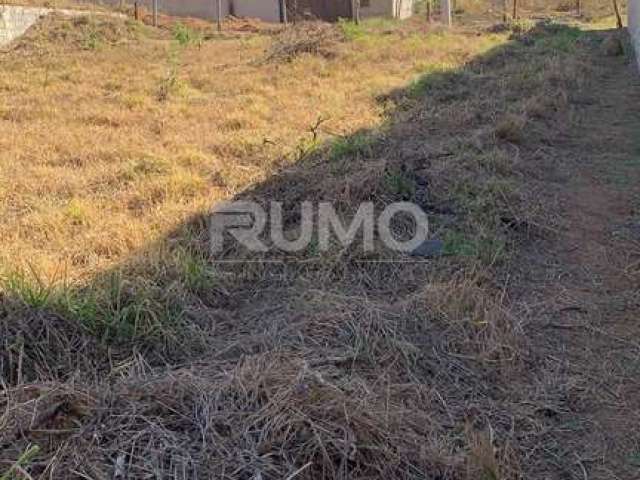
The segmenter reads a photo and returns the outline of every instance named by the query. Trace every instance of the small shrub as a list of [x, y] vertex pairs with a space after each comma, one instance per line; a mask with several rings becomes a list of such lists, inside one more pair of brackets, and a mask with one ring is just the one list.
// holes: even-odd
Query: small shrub
[[344, 40], [346, 36], [342, 34], [340, 30], [332, 25], [315, 22], [306, 22], [288, 28], [277, 36], [267, 52], [266, 62], [273, 62], [279, 61], [284, 62], [289, 62], [303, 54], [317, 55], [326, 58], [331, 58], [335, 57], [336, 45]]
[[43, 278], [33, 270], [28, 273], [20, 270], [16, 270], [7, 273], [0, 277], [0, 288], [16, 298], [27, 306], [36, 309], [43, 309], [49, 307], [55, 299], [56, 293], [55, 282], [47, 279]]
[[186, 46], [191, 44], [198, 43], [199, 44], [202, 40], [201, 34], [181, 23], [177, 23], [173, 30], [173, 38], [178, 44], [182, 46]]
[[84, 43], [86, 49], [93, 50], [98, 49], [101, 43], [101, 39], [99, 33], [95, 30], [90, 30], [88, 33]]

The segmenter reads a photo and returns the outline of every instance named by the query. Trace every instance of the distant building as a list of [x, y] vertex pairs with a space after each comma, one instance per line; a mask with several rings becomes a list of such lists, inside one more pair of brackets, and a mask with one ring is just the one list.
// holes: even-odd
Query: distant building
[[[352, 0], [285, 0], [221, 0], [223, 16], [232, 15], [243, 17], [257, 18], [269, 22], [280, 22], [284, 18], [283, 5], [287, 5], [287, 18], [317, 18], [328, 21], [335, 21], [340, 18], [352, 18]], [[158, 0], [160, 11], [171, 15], [186, 16], [215, 20], [217, 19], [217, 0]], [[414, 0], [360, 0], [360, 14], [362, 18], [375, 17], [383, 17], [404, 19], [412, 16]], [[124, 0], [98, 0], [102, 3], [113, 5], [121, 4]], [[148, 9], [152, 7], [152, 0], [139, 0], [138, 3]], [[124, 3], [133, 4], [134, 0], [125, 0]]]
[[[413, 15], [414, 0], [360, 0], [360, 14], [361, 18], [380, 17], [404, 19]], [[297, 0], [301, 3], [306, 4], [306, 11], [313, 17], [328, 21], [335, 21], [340, 18], [353, 18], [353, 0]], [[292, 9], [297, 2], [294, 0], [288, 0]]]

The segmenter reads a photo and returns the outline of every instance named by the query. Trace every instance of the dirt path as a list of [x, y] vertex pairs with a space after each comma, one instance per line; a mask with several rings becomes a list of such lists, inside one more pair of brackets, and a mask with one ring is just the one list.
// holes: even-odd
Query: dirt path
[[622, 58], [594, 57], [600, 68], [600, 78], [595, 79], [588, 96], [574, 114], [576, 120], [566, 147], [568, 188], [559, 195], [565, 216], [560, 234], [553, 244], [531, 253], [532, 270], [527, 274], [534, 282], [533, 295], [536, 299], [536, 319], [534, 342], [545, 366], [544, 382], [554, 431], [545, 454], [558, 473], [548, 478], [605, 479], [640, 479], [640, 134], [640, 78]]

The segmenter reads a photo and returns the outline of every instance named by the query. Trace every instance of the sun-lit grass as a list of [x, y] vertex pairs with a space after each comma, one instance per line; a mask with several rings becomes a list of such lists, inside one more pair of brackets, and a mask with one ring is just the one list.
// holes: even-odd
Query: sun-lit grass
[[[262, 62], [273, 37], [266, 35], [233, 35], [204, 41], [184, 26], [162, 33], [120, 19], [94, 20], [52, 19], [27, 37], [28, 47], [16, 49], [0, 58], [0, 168], [3, 180], [0, 186], [0, 264], [18, 269], [27, 263], [45, 276], [63, 268], [73, 281], [115, 265], [192, 216], [270, 176], [281, 167], [297, 160], [301, 145], [308, 144], [318, 118], [324, 118], [317, 142], [328, 141], [382, 123], [386, 109], [375, 97], [412, 82], [416, 77], [443, 65], [455, 67], [506, 39], [492, 34], [472, 39], [458, 32], [426, 34], [414, 28], [402, 34], [388, 31], [388, 22], [370, 22], [354, 40], [336, 45], [333, 59], [305, 54], [288, 63]], [[338, 139], [333, 150], [344, 150]]]

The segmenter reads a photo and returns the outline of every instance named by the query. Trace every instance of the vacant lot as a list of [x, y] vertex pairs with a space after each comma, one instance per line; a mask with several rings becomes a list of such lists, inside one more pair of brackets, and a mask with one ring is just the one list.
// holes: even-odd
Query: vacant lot
[[202, 40], [199, 34], [186, 28], [159, 33], [125, 21], [50, 18], [2, 58], [4, 74], [0, 80], [0, 141], [3, 178], [0, 264], [14, 267], [30, 265], [46, 278], [63, 274], [69, 279], [85, 278], [120, 262], [194, 214], [207, 211], [215, 202], [232, 196], [294, 162], [309, 148], [314, 137], [312, 129], [317, 126], [317, 141], [332, 140], [381, 123], [386, 105], [377, 96], [406, 84], [428, 71], [452, 69], [504, 40], [504, 36], [456, 34], [424, 36], [424, 31], [395, 32], [380, 25], [374, 33], [351, 32], [353, 40], [341, 41], [342, 32], [329, 32], [324, 54], [268, 59], [273, 36], [260, 34], [230, 35], [214, 40]]
[[[0, 478], [226, 478], [230, 479], [359, 478], [470, 479], [565, 478], [627, 478], [637, 471], [636, 405], [633, 401], [636, 345], [624, 341], [638, 333], [630, 320], [637, 292], [637, 251], [630, 219], [637, 169], [632, 102], [638, 95], [622, 57], [602, 57], [601, 45], [608, 35], [576, 24], [523, 21], [495, 28], [483, 25], [443, 31], [418, 19], [402, 24], [375, 20], [362, 26], [302, 24], [283, 31], [253, 22], [231, 21], [221, 36], [199, 21], [180, 24], [169, 18], [160, 30], [118, 18], [67, 18], [52, 16], [0, 55], [0, 380]], [[281, 265], [254, 253], [248, 266], [222, 266], [208, 257], [207, 213], [216, 202], [231, 198], [284, 201], [287, 227], [297, 231], [299, 201], [328, 199], [348, 218], [363, 200], [382, 206], [394, 201], [415, 201], [429, 214], [434, 237], [443, 240], [442, 257], [415, 259], [379, 249], [373, 254], [336, 247], [320, 256], [312, 247]], [[249, 254], [232, 248], [226, 259], [242, 259]], [[614, 253], [601, 260], [601, 246]], [[626, 424], [610, 410], [623, 412]]]

